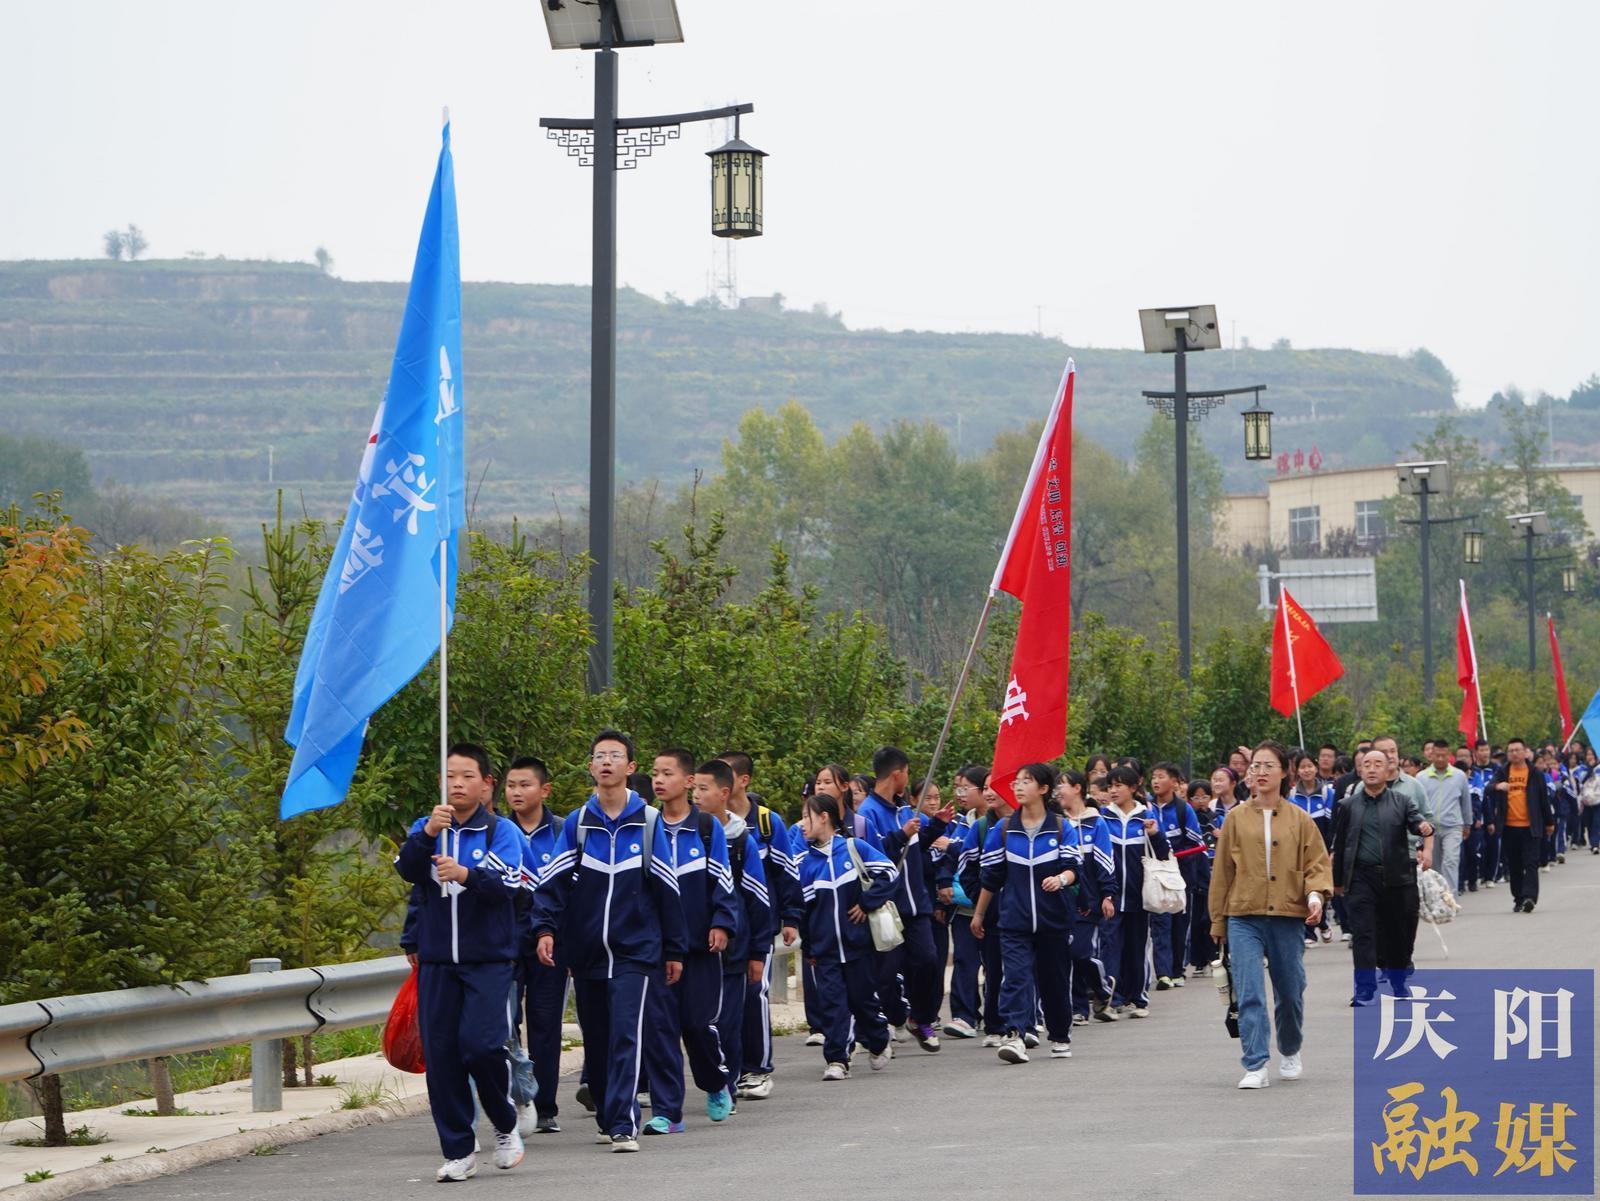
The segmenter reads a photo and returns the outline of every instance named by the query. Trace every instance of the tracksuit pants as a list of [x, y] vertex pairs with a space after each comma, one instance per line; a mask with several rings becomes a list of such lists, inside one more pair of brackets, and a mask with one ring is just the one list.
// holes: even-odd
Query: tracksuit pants
[[727, 972], [728, 963], [721, 980], [722, 1000], [717, 1027], [730, 1093], [734, 1090], [743, 1072], [743, 1033], [746, 991], [748, 978], [745, 972], [747, 960], [739, 959], [736, 964], [740, 970]]
[[525, 955], [518, 962], [521, 1002], [514, 1015], [515, 1028], [523, 1035], [523, 1044], [532, 1063], [537, 1090], [535, 1110], [539, 1119], [554, 1119], [558, 1114], [557, 1094], [568, 971], [559, 957], [554, 967], [543, 966], [535, 955]]
[[639, 1110], [636, 1099], [642, 1072], [643, 1037], [650, 992], [666, 987], [660, 974], [624, 969], [609, 979], [574, 977], [577, 1014], [585, 1048], [585, 1068], [599, 1131], [615, 1135], [636, 1135], [639, 1130]]
[[979, 1025], [979, 972], [982, 959], [981, 943], [973, 935], [970, 928], [971, 914], [957, 911], [951, 918], [950, 934], [953, 945], [953, 965], [950, 980], [950, 1015], [953, 1020], [963, 1020], [976, 1029]]
[[1526, 900], [1537, 902], [1539, 895], [1539, 869], [1541, 857], [1542, 833], [1525, 826], [1507, 826], [1502, 832], [1502, 854], [1514, 905]]
[[1150, 918], [1135, 894], [1132, 906], [1116, 913], [1101, 923], [1101, 957], [1107, 968], [1116, 978], [1113, 1001], [1116, 1005], [1131, 1004], [1140, 1007], [1148, 1006]]
[[937, 979], [930, 983], [930, 976], [936, 957], [931, 915], [925, 913], [907, 917], [903, 914], [904, 942], [889, 952], [875, 952], [877, 996], [889, 1025], [900, 1026], [910, 1021], [931, 1024], [938, 1022], [938, 996], [942, 994], [942, 967]]
[[426, 1065], [425, 1079], [430, 1106], [445, 1159], [461, 1159], [473, 1153], [475, 1141], [474, 1087], [488, 1117], [498, 1132], [516, 1129], [517, 1115], [511, 1095], [510, 1059], [505, 1045], [511, 1036], [515, 962], [509, 961], [471, 964], [422, 963], [418, 975], [419, 1026]]
[[1020, 1033], [1034, 1028], [1042, 1006], [1047, 1035], [1051, 1042], [1070, 1043], [1072, 1020], [1071, 990], [1072, 966], [1069, 932], [1049, 929], [1035, 932], [1001, 930], [990, 933], [986, 937], [998, 937], [1001, 944], [1004, 972], [1001, 991], [1001, 1011], [1008, 1033]]
[[[1382, 867], [1356, 865], [1353, 869], [1345, 906], [1347, 925], [1352, 936], [1351, 947], [1356, 993], [1360, 996], [1370, 995], [1376, 990], [1380, 971], [1387, 978], [1395, 995], [1403, 995], [1404, 984], [1411, 967], [1419, 909], [1419, 892], [1414, 879], [1402, 885], [1385, 885]], [[1236, 957], [1240, 952], [1235, 948], [1230, 958]]]
[[1000, 999], [1003, 975], [1003, 959], [999, 938], [986, 936], [979, 944], [983, 971], [982, 1009], [983, 1029], [985, 1034], [1003, 1035], [1005, 1028], [1000, 1007]]
[[880, 1054], [889, 1044], [889, 1029], [876, 992], [875, 955], [868, 954], [852, 961], [841, 962], [835, 959], [818, 959], [816, 965], [819, 1000], [824, 1022], [824, 1055], [827, 1062], [849, 1064], [852, 1043], [858, 1042], [874, 1054]]
[[723, 997], [723, 967], [721, 954], [693, 951], [684, 957], [681, 976], [675, 984], [652, 989], [647, 1003], [643, 1047], [644, 1070], [655, 1115], [667, 1117], [671, 1122], [682, 1122], [685, 1091], [684, 1058], [686, 1051], [694, 1086], [709, 1095], [718, 1092], [728, 1083], [717, 1024]]
[[770, 998], [770, 981], [773, 968], [773, 956], [769, 948], [765, 956], [763, 975], [759, 984], [747, 982], [742, 1017], [742, 1049], [741, 1058], [744, 1072], [750, 1074], [771, 1074], [773, 1070]]
[[1070, 939], [1072, 1001], [1073, 1011], [1086, 1017], [1090, 1014], [1092, 1001], [1110, 999], [1110, 974], [1100, 957], [1099, 924], [1097, 916], [1081, 914], [1076, 915]]

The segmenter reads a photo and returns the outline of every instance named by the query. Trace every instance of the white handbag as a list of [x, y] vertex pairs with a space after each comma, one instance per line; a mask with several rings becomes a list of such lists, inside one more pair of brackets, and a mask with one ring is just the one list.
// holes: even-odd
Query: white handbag
[[1146, 852], [1143, 858], [1144, 879], [1142, 889], [1143, 908], [1149, 913], [1174, 914], [1182, 913], [1186, 906], [1186, 886], [1175, 855], [1163, 860], [1155, 856], [1148, 834], [1145, 834]]
[[[875, 950], [885, 952], [893, 950], [904, 942], [903, 921], [895, 903], [891, 899], [875, 909], [867, 911], [867, 922]], [[863, 861], [853, 839], [847, 838], [847, 850], [857, 872], [858, 885], [863, 891], [866, 886], [867, 872]]]

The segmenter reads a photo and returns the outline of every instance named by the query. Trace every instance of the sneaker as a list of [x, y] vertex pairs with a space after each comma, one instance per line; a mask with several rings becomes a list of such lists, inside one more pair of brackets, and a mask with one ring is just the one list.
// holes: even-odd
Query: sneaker
[[1320, 929], [1320, 938], [1323, 943], [1331, 943], [1333, 939], [1333, 932], [1331, 927]]
[[1148, 1005], [1132, 1005], [1129, 1016], [1133, 1018], [1148, 1018], [1150, 1010]]
[[643, 1134], [649, 1136], [664, 1135], [683, 1132], [684, 1126], [682, 1121], [672, 1121], [663, 1115], [653, 1116], [643, 1127]]
[[1003, 1044], [1004, 1040], [999, 1034], [986, 1034], [983, 1038], [981, 1044], [982, 1048], [997, 1048]]
[[1029, 1062], [1029, 1057], [1023, 1039], [1017, 1036], [1013, 1035], [1001, 1044], [998, 1050], [998, 1056], [1002, 1062], [1013, 1064], [1021, 1064]]
[[767, 1099], [773, 1091], [773, 1079], [770, 1073], [752, 1073], [747, 1078], [749, 1082], [740, 1092], [740, 1096], [751, 1099]]
[[1022, 1040], [1027, 1049], [1033, 1049], [1038, 1047], [1040, 1042], [1038, 1035], [1033, 1030], [1028, 1030], [1023, 1033]]
[[445, 1161], [436, 1173], [436, 1181], [441, 1182], [457, 1182], [464, 1181], [474, 1175], [477, 1167], [475, 1153], [462, 1158]]
[[935, 1053], [939, 1051], [941, 1045], [938, 1035], [934, 1026], [927, 1024], [920, 1024], [911, 1027], [919, 1044], [926, 1052]]
[[1303, 1066], [1301, 1057], [1299, 1053], [1281, 1057], [1279, 1068], [1279, 1075], [1282, 1080], [1299, 1080], [1303, 1073]]
[[1090, 1020], [1089, 1015], [1082, 1013], [1075, 1013], [1073, 1019], [1073, 1026], [1084, 1026], [1088, 1024]]
[[893, 1057], [892, 1046], [886, 1046], [884, 1051], [869, 1055], [869, 1065], [872, 1071], [883, 1071], [889, 1064]]
[[942, 1030], [946, 1036], [957, 1038], [968, 1039], [977, 1037], [977, 1032], [971, 1024], [962, 1019], [956, 1018], [945, 1024]]
[[1185, 979], [1181, 976], [1171, 977], [1171, 987], [1179, 989], [1185, 987]]
[[732, 1113], [734, 1105], [732, 1096], [726, 1087], [714, 1093], [708, 1095], [706, 1105], [707, 1116], [713, 1122], [720, 1122], [726, 1119]]
[[807, 1035], [804, 1045], [809, 1047], [822, 1046], [825, 1042], [825, 1037], [823, 1033], [819, 1031], [814, 1031]]
[[1266, 1067], [1264, 1067], [1246, 1072], [1237, 1085], [1238, 1089], [1262, 1089], [1268, 1087], [1269, 1079]]
[[518, 1133], [524, 1137], [530, 1136], [537, 1131], [539, 1121], [535, 1105], [532, 1101], [517, 1106], [518, 1119], [517, 1124]]
[[821, 1078], [825, 1081], [841, 1081], [849, 1077], [849, 1070], [847, 1065], [836, 1062], [830, 1062], [825, 1069]]
[[1173, 982], [1170, 977], [1163, 975], [1157, 978], [1156, 987], [1157, 991], [1164, 991], [1173, 987]]
[[1095, 1020], [1102, 1022], [1115, 1022], [1121, 1019], [1120, 1007], [1112, 1007], [1108, 1001], [1095, 1001], [1093, 1008], [1093, 1016]]
[[524, 1159], [524, 1145], [519, 1130], [515, 1129], [505, 1133], [497, 1132], [495, 1141], [494, 1164], [497, 1169], [507, 1170], [516, 1167]]
[[539, 1117], [536, 1127], [536, 1134], [546, 1134], [561, 1133], [561, 1128], [556, 1116]]
[[639, 1151], [639, 1144], [634, 1136], [627, 1134], [617, 1134], [610, 1137], [612, 1151], [616, 1153], [635, 1152]]
[[1053, 1059], [1064, 1059], [1072, 1057], [1072, 1049], [1069, 1043], [1059, 1042], [1052, 1042], [1050, 1046], [1050, 1057]]
[[595, 1112], [596, 1107], [587, 1081], [580, 1081], [576, 1093], [577, 1102], [591, 1113]]

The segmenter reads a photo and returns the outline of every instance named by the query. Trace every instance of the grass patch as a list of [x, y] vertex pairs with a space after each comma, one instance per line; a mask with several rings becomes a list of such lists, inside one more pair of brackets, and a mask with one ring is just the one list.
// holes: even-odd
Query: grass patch
[[176, 1107], [171, 1115], [162, 1115], [154, 1108], [144, 1108], [130, 1107], [121, 1110], [122, 1116], [136, 1117], [199, 1116], [215, 1116], [219, 1111], [211, 1111], [197, 1110], [186, 1107]]
[[53, 1178], [54, 1174], [50, 1169], [41, 1169], [34, 1171], [25, 1173], [23, 1176], [24, 1183], [30, 1183], [41, 1182]]
[[[87, 1125], [77, 1127], [67, 1132], [66, 1146], [90, 1146], [109, 1141], [109, 1136], [103, 1132], [91, 1130]], [[49, 1145], [43, 1136], [12, 1140], [12, 1145], [21, 1147], [42, 1148]]]
[[395, 1098], [394, 1093], [380, 1082], [367, 1085], [355, 1084], [346, 1085], [341, 1088], [341, 1099], [336, 1108], [343, 1110], [352, 1110], [370, 1107]]

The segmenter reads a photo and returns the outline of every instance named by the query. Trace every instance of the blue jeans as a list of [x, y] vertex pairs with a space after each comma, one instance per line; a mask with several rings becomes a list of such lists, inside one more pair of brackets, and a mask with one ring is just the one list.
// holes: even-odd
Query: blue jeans
[[1253, 915], [1228, 917], [1227, 932], [1229, 959], [1237, 1003], [1243, 1066], [1250, 1072], [1262, 1068], [1268, 1063], [1271, 1040], [1266, 1008], [1266, 973], [1262, 970], [1265, 957], [1273, 988], [1273, 1024], [1276, 1028], [1278, 1050], [1285, 1056], [1299, 1053], [1303, 1039], [1304, 949], [1305, 923], [1299, 918]]

